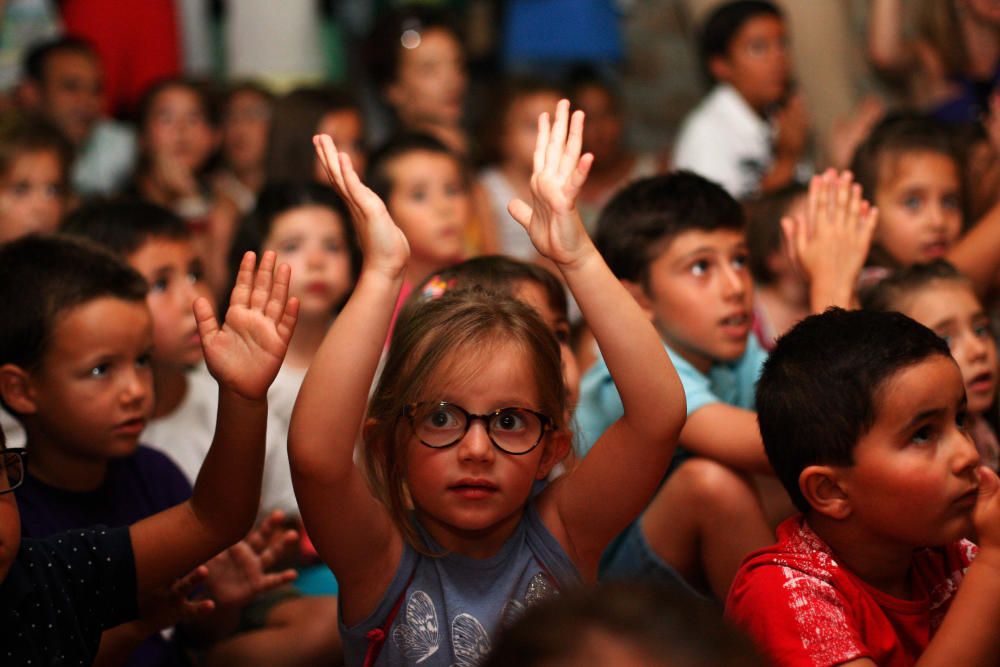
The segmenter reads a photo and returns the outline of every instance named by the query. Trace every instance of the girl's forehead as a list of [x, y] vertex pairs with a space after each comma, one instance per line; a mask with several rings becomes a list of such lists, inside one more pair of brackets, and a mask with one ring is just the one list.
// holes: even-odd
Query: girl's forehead
[[538, 390], [530, 359], [523, 346], [513, 341], [495, 338], [469, 343], [451, 348], [438, 364], [430, 370], [421, 392], [421, 400], [448, 400], [460, 402], [463, 397], [473, 394], [487, 397], [491, 395], [502, 402], [531, 400], [532, 404], [537, 403]]

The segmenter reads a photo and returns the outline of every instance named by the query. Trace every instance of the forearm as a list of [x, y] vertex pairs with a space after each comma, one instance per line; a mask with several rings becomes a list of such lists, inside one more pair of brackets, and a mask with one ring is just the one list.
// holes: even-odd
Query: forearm
[[571, 267], [560, 268], [597, 342], [620, 395], [624, 409], [623, 420], [636, 432], [658, 447], [665, 440], [675, 441], [685, 418], [685, 402], [683, 388], [657, 332], [637, 303], [611, 272], [594, 248], [582, 261]]
[[867, 49], [870, 59], [877, 68], [888, 71], [898, 71], [906, 65], [905, 53], [902, 36], [902, 9], [900, 0], [872, 0], [869, 16]]
[[1000, 554], [997, 549], [982, 548], [967, 571], [941, 626], [917, 663], [917, 667], [994, 664], [1000, 648], [1000, 633], [996, 633], [996, 622], [1000, 617]]
[[[369, 391], [389, 329], [393, 308], [402, 285], [402, 276], [392, 277], [372, 271], [363, 271], [352, 296], [333, 324], [312, 362], [301, 387], [292, 416], [289, 432], [289, 452], [293, 476], [305, 475], [334, 481], [348, 475], [353, 469], [353, 446], [364, 416]], [[331, 409], [330, 398], [337, 397], [337, 409]]]
[[189, 502], [193, 513], [208, 539], [214, 543], [201, 560], [205, 560], [243, 537], [252, 527], [258, 508], [265, 450], [267, 407], [266, 399], [252, 400], [244, 398], [224, 388], [220, 388], [217, 424], [212, 446], [201, 468]]

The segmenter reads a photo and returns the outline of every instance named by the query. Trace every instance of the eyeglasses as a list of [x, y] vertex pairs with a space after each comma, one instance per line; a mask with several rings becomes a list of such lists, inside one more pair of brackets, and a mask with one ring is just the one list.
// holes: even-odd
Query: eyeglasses
[[0, 494], [10, 493], [22, 484], [24, 477], [24, 458], [28, 452], [23, 448], [13, 448], [0, 451], [0, 466], [2, 466], [0, 478]]
[[551, 418], [527, 408], [510, 407], [502, 408], [487, 414], [473, 414], [458, 405], [446, 402], [421, 402], [408, 405], [405, 411], [414, 433], [421, 443], [432, 448], [444, 448], [452, 446], [462, 440], [475, 420], [482, 420], [491, 443], [506, 454], [523, 455], [533, 450], [540, 442], [544, 433], [552, 428]]

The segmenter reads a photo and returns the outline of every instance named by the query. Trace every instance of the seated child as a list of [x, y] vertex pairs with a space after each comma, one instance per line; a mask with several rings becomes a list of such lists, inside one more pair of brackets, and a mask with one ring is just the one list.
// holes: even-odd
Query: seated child
[[539, 259], [537, 253], [520, 226], [507, 211], [507, 204], [515, 197], [526, 199], [530, 197], [530, 180], [533, 168], [533, 155], [537, 131], [537, 118], [541, 112], [552, 112], [561, 96], [559, 89], [543, 81], [531, 79], [521, 79], [508, 82], [499, 98], [499, 107], [495, 113], [495, 127], [490, 128], [489, 137], [496, 146], [496, 164], [485, 169], [479, 174], [479, 183], [488, 196], [497, 231], [500, 252], [519, 259], [531, 261]]
[[253, 209], [257, 196], [267, 179], [266, 164], [275, 101], [273, 94], [258, 83], [247, 81], [228, 88], [223, 101], [220, 123], [220, 137], [219, 164], [212, 175], [212, 185], [214, 190], [233, 203], [240, 215], [245, 215]]
[[964, 214], [963, 163], [956, 152], [954, 131], [927, 117], [907, 112], [888, 116], [878, 123], [855, 153], [850, 167], [866, 196], [880, 211], [879, 223], [874, 236], [871, 254], [861, 281], [862, 289], [885, 277], [891, 270], [944, 257], [970, 280], [977, 293], [983, 295], [996, 285], [1000, 271], [1000, 202], [995, 203], [983, 218], [970, 224]]
[[793, 184], [784, 188], [744, 202], [747, 219], [748, 266], [755, 284], [754, 317], [753, 331], [760, 345], [766, 350], [772, 349], [777, 338], [810, 312], [808, 284], [791, 261], [784, 242], [781, 221], [785, 217], [804, 216], [807, 199], [807, 188], [798, 184]]
[[[675, 584], [681, 580], [723, 599], [740, 560], [750, 551], [769, 542], [772, 534], [755, 489], [745, 477], [746, 473], [770, 473], [756, 424], [753, 389], [766, 354], [751, 332], [753, 287], [748, 265], [742, 208], [724, 189], [699, 175], [683, 171], [636, 181], [613, 198], [599, 219], [596, 243], [611, 268], [653, 322], [684, 386], [688, 415], [678, 444], [696, 457], [680, 462], [646, 512], [607, 556], [603, 565], [606, 576], [650, 576]], [[840, 214], [815, 219], [817, 233], [798, 250], [804, 263], [816, 274], [810, 286], [810, 301], [817, 310], [829, 303], [848, 303], [853, 294], [854, 276], [867, 252], [873, 217], [847, 178], [815, 177], [813, 186], [817, 212], [832, 201]], [[622, 404], [606, 365], [599, 359], [583, 377], [577, 415], [581, 454], [622, 412]], [[792, 510], [778, 488], [766, 505], [769, 517], [782, 517]], [[824, 264], [817, 258], [835, 257], [837, 262]]]
[[[151, 419], [143, 423], [141, 441], [174, 461], [192, 485], [206, 463], [211, 433], [215, 430], [218, 395], [217, 383], [205, 368], [191, 311], [191, 302], [209, 295], [188, 226], [169, 210], [146, 202], [124, 201], [108, 203], [97, 203], [80, 208], [65, 221], [63, 232], [95, 241], [125, 260], [146, 279], [151, 287], [146, 299], [153, 322], [153, 343], [149, 360], [156, 401], [152, 401]], [[230, 600], [226, 610], [240, 622], [205, 621], [212, 624], [209, 640], [229, 636], [209, 650], [207, 658], [222, 661], [224, 655], [243, 664], [267, 664], [279, 655], [289, 659], [292, 655], [320, 656], [336, 654], [338, 639], [330, 629], [336, 624], [335, 598], [304, 599], [294, 589], [284, 588], [261, 596], [262, 588]], [[268, 503], [285, 502], [277, 509], [286, 509], [290, 481], [275, 491], [274, 476], [281, 477], [273, 449], [265, 452], [265, 479], [270, 480]], [[253, 565], [256, 578], [270, 564], [269, 560], [237, 559], [233, 562], [213, 563], [212, 572], [228, 565]], [[274, 506], [257, 507], [264, 531], [272, 529], [282, 520], [273, 514]], [[298, 638], [290, 646], [281, 636]], [[268, 427], [268, 439], [274, 440]]]
[[[245, 257], [225, 322], [220, 328], [208, 302], [200, 298], [194, 306], [207, 364], [220, 383], [218, 427], [210, 453], [189, 500], [126, 527], [68, 533], [41, 540], [21, 539], [18, 506], [10, 493], [0, 495], [5, 517], [0, 524], [0, 619], [3, 628], [5, 661], [14, 664], [92, 664], [98, 649], [119, 657], [158, 626], [122, 626], [102, 637], [102, 632], [136, 617], [139, 604], [247, 534], [256, 512], [264, 453], [267, 389], [279, 367], [295, 324], [296, 302], [287, 300], [288, 267], [275, 268], [274, 254], [265, 255], [255, 276], [253, 255]], [[104, 250], [68, 239], [30, 236], [0, 247], [0, 306], [5, 324], [0, 333], [0, 398], [24, 422], [30, 452], [38, 452], [50, 472], [44, 482], [71, 473], [99, 484], [101, 471], [93, 460], [93, 451], [133, 452], [148, 413], [152, 383], [148, 361], [154, 329], [145, 301], [146, 285], [141, 276]], [[24, 479], [5, 456], [8, 486]]]
[[680, 130], [673, 156], [673, 166], [678, 169], [689, 169], [721, 184], [734, 197], [743, 198], [751, 194], [779, 189], [796, 180], [808, 139], [808, 126], [802, 97], [793, 92], [784, 17], [776, 5], [765, 0], [736, 0], [720, 5], [706, 20], [699, 39], [703, 64], [715, 86], [709, 94], [686, 118]]
[[469, 178], [461, 158], [432, 136], [420, 134], [398, 136], [370, 155], [365, 181], [385, 204], [390, 214], [403, 232], [409, 245], [410, 254], [396, 312], [414, 287], [428, 276], [463, 259], [465, 252], [465, 236], [471, 213]]
[[[626, 413], [595, 446], [589, 459], [533, 496], [532, 489], [566, 453], [570, 442], [558, 345], [536, 310], [515, 299], [477, 289], [459, 290], [422, 303], [401, 324], [390, 346], [385, 366], [365, 416], [367, 397], [406, 270], [409, 244], [377, 195], [362, 184], [347, 159], [326, 136], [316, 139], [333, 181], [352, 211], [365, 258], [358, 284], [316, 356], [300, 391], [289, 435], [293, 479], [307, 530], [341, 584], [341, 625], [348, 664], [477, 664], [486, 655], [498, 628], [537, 600], [595, 578], [600, 553], [649, 498], [668, 462], [683, 419], [682, 390], [652, 327], [597, 254], [574, 208], [575, 197], [593, 158], [580, 153], [583, 117], [562, 100], [550, 127], [548, 113], [540, 116], [532, 204], [514, 200], [510, 213], [524, 226], [540, 254], [556, 263], [584, 312], [621, 387]], [[353, 461], [354, 441], [360, 429], [365, 441], [365, 474]]]
[[968, 281], [943, 259], [924, 264], [916, 264], [896, 272], [862, 295], [862, 307], [868, 310], [901, 312], [930, 328], [947, 341], [952, 354], [961, 371], [968, 401], [967, 428], [977, 446], [982, 464], [996, 471], [1000, 462], [1000, 444], [992, 427], [983, 415], [996, 404], [998, 367], [996, 343], [989, 317]]
[[72, 149], [57, 129], [40, 118], [7, 114], [0, 118], [0, 242], [11, 240], [32, 232], [49, 233], [56, 229], [68, 203], [68, 167], [72, 158]]
[[[727, 616], [750, 634], [760, 651], [775, 665], [977, 665], [994, 663], [1000, 649], [1000, 575], [995, 564], [1000, 553], [1000, 485], [994, 472], [983, 466], [967, 430], [966, 396], [960, 369], [950, 355], [947, 343], [930, 330], [900, 313], [832, 310], [805, 319], [779, 340], [762, 373], [757, 392], [758, 418], [769, 461], [801, 513], [778, 526], [778, 543], [750, 555], [739, 568], [726, 604]], [[967, 538], [978, 534], [980, 552]]]

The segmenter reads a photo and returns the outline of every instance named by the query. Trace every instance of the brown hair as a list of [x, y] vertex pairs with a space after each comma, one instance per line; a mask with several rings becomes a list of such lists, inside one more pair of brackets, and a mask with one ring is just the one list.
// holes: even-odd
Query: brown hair
[[17, 113], [11, 113], [0, 117], [0, 177], [5, 178], [15, 161], [22, 155], [49, 151], [55, 154], [59, 162], [62, 173], [61, 181], [64, 188], [68, 185], [70, 168], [73, 162], [74, 156], [72, 145], [56, 127], [42, 117]]
[[782, 249], [783, 235], [781, 227], [781, 221], [796, 200], [809, 194], [807, 187], [798, 183], [792, 183], [776, 191], [761, 195], [743, 202], [747, 220], [746, 233], [749, 255], [749, 268], [756, 284], [765, 285], [773, 283], [776, 278], [768, 263], [771, 256]]
[[947, 282], [966, 286], [972, 290], [970, 281], [947, 261], [941, 258], [930, 262], [917, 264], [897, 270], [884, 279], [867, 289], [862, 291], [860, 295], [861, 307], [866, 310], [879, 311], [903, 311], [905, 301], [916, 293], [932, 285]]
[[374, 495], [385, 505], [394, 524], [409, 544], [422, 553], [428, 553], [409, 518], [411, 505], [405, 479], [406, 455], [405, 420], [401, 421], [406, 405], [422, 399], [425, 391], [434, 389], [434, 379], [444, 369], [467, 369], [471, 374], [482, 361], [493, 358], [499, 350], [512, 348], [531, 359], [540, 404], [533, 407], [549, 417], [557, 430], [565, 429], [566, 393], [562, 378], [560, 350], [551, 332], [533, 308], [508, 296], [476, 288], [446, 292], [442, 297], [416, 304], [407, 318], [398, 322], [378, 385], [370, 401], [364, 434], [365, 470]]

